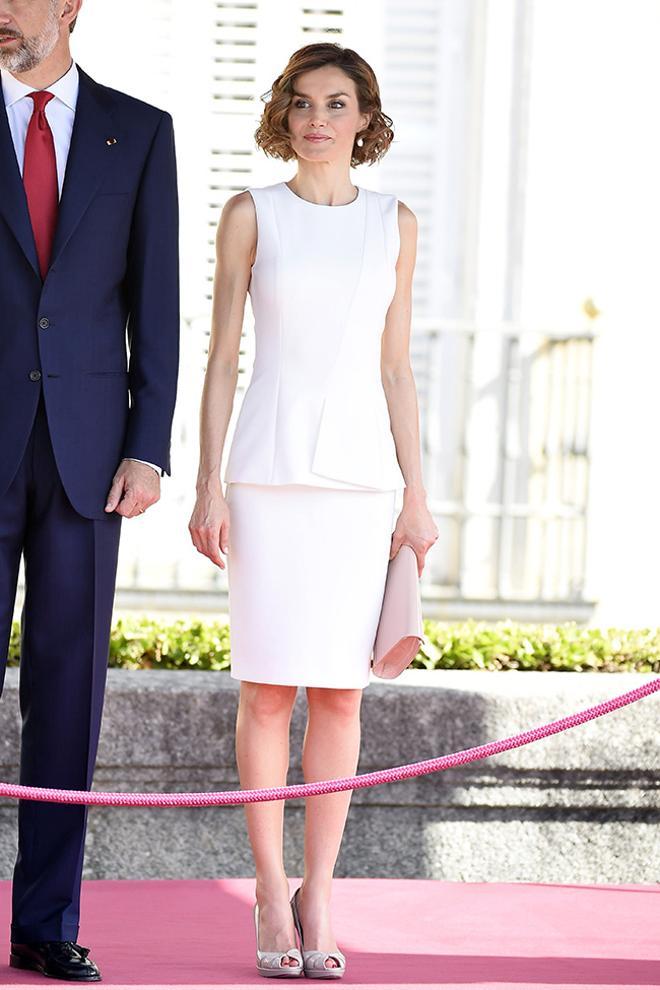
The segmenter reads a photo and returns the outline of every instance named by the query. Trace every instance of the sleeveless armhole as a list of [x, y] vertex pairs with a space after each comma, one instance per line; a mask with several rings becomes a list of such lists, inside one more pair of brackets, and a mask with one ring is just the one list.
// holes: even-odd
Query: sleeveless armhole
[[255, 210], [257, 233], [257, 239], [255, 249], [254, 261], [251, 267], [251, 272], [256, 269], [260, 254], [259, 247], [260, 238], [259, 235], [260, 224], [259, 219], [259, 211], [260, 213], [259, 203], [261, 190], [256, 190], [250, 186], [243, 190], [249, 192], [252, 198]]
[[399, 255], [401, 243], [398, 216], [398, 210], [399, 202], [397, 196], [392, 196], [393, 204], [393, 239], [394, 243], [393, 254], [393, 262], [396, 267]]
[[385, 236], [387, 254], [390, 263], [394, 268], [397, 262], [400, 250], [400, 234], [398, 222], [398, 201], [397, 197], [391, 194], [380, 194], [382, 216]]

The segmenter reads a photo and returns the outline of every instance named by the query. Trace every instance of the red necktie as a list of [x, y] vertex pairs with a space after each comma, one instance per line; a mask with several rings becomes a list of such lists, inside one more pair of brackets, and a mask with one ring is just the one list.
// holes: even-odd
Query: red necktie
[[36, 91], [27, 95], [33, 99], [34, 107], [26, 135], [23, 177], [29, 212], [35, 240], [42, 278], [47, 275], [57, 220], [59, 195], [56, 158], [53, 136], [45, 112], [45, 106], [55, 95], [47, 91]]

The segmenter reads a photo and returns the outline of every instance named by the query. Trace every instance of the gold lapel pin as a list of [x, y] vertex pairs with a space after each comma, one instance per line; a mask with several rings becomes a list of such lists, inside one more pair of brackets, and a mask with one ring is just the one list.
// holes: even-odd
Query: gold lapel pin
[[117, 139], [114, 137], [110, 137], [106, 139], [106, 143], [109, 147], [117, 143]]

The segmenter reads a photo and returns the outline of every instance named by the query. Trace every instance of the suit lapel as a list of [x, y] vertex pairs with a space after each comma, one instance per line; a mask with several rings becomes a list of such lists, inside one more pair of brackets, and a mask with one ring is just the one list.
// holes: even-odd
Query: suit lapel
[[101, 185], [109, 169], [117, 164], [121, 143], [108, 145], [107, 140], [117, 135], [117, 123], [112, 114], [104, 90], [79, 67], [79, 92], [58, 215], [58, 220], [51, 257], [51, 265], [55, 264], [82, 217], [95, 193]]
[[40, 280], [39, 265], [23, 182], [15, 152], [6, 109], [3, 102], [0, 111], [0, 211]]
[[[58, 219], [51, 257], [52, 266], [70, 238], [110, 167], [116, 162], [121, 144], [107, 145], [107, 139], [118, 135], [117, 124], [112, 114], [111, 107], [103, 89], [79, 67], [79, 90], [70, 147], [58, 213]], [[7, 114], [3, 105], [0, 109], [0, 211], [37, 275], [41, 280], [39, 265], [23, 182], [16, 157]]]

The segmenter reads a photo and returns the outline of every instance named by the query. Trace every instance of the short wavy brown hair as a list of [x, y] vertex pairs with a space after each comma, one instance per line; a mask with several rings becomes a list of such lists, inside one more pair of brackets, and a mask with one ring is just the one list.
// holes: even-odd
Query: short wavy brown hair
[[[288, 128], [288, 112], [293, 99], [293, 92], [296, 78], [302, 73], [328, 65], [335, 65], [348, 75], [355, 83], [360, 113], [371, 113], [370, 121], [366, 129], [358, 133], [353, 146], [350, 163], [352, 167], [365, 163], [372, 164], [384, 156], [394, 137], [393, 120], [382, 112], [379, 86], [373, 69], [357, 52], [334, 43], [316, 43], [304, 46], [293, 53], [283, 71], [274, 81], [270, 90], [260, 98], [265, 101], [270, 96], [254, 136], [257, 144], [268, 156], [288, 161], [297, 157], [291, 146]], [[362, 139], [362, 146], [358, 145], [357, 140]]]

